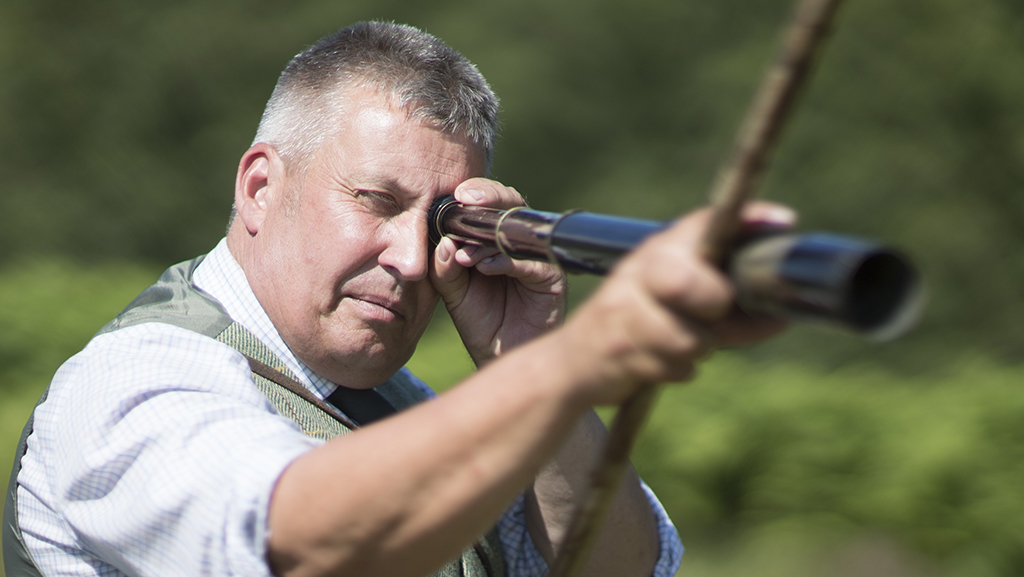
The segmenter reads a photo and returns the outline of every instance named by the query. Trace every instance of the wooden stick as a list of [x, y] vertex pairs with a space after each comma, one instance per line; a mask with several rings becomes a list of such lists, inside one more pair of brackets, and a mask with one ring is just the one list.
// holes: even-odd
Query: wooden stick
[[[765, 76], [738, 135], [733, 155], [722, 169], [710, 196], [712, 219], [701, 246], [701, 253], [712, 263], [721, 264], [728, 253], [740, 225], [740, 213], [744, 204], [752, 197], [782, 127], [787, 119], [796, 95], [804, 81], [841, 0], [802, 0], [789, 26], [780, 56]], [[550, 572], [550, 577], [578, 577], [582, 572], [608, 509], [616, 494], [634, 444], [651, 409], [658, 385], [648, 385], [639, 389], [621, 406], [612, 427], [601, 462], [592, 474], [591, 488], [576, 513]]]
[[577, 576], [581, 575], [608, 509], [616, 494], [629, 462], [629, 457], [636, 439], [649, 413], [659, 387], [655, 385], [646, 385], [628, 398], [621, 406], [617, 413], [604, 449], [600, 465], [593, 470], [590, 490], [577, 510], [549, 574], [553, 576]]
[[708, 260], [720, 265], [730, 249], [740, 224], [740, 213], [744, 204], [753, 196], [783, 126], [789, 117], [796, 96], [802, 87], [841, 0], [804, 0], [799, 6], [785, 35], [783, 47], [776, 61], [766, 74], [737, 137], [732, 156], [723, 167], [709, 196], [713, 211], [712, 220], [703, 240], [702, 252]]

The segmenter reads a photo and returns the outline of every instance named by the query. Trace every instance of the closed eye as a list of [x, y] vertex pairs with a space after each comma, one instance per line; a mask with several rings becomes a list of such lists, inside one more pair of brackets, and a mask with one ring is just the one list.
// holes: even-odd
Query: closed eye
[[395, 198], [386, 193], [372, 190], [358, 189], [354, 191], [356, 198], [366, 203], [370, 209], [385, 216], [394, 216], [400, 213], [402, 208]]

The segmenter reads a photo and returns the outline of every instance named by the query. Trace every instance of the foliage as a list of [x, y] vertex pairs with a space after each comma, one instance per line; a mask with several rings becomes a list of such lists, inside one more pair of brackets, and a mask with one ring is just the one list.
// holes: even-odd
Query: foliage
[[[762, 575], [937, 576], [1006, 577], [1024, 573], [1024, 392], [1020, 387], [1024, 366], [1001, 366], [984, 357], [963, 361], [937, 374], [911, 379], [868, 363], [826, 372], [794, 363], [758, 363], [730, 351], [706, 362], [694, 383], [664, 389], [633, 456], [638, 471], [658, 494], [689, 548], [680, 574], [697, 576]], [[409, 366], [439, 389], [446, 389], [473, 370], [444, 314], [438, 316]], [[602, 410], [611, 419], [614, 411]]]
[[[714, 358], [694, 385], [665, 391], [636, 455], [637, 467], [659, 492], [690, 547], [683, 569], [689, 575], [1015, 575], [1024, 573], [1024, 504], [1021, 499], [1024, 395], [1017, 390], [1024, 359], [1024, 195], [1024, 9], [1018, 0], [849, 0], [765, 184], [763, 195], [799, 207], [806, 229], [828, 229], [881, 238], [907, 249], [919, 263], [931, 289], [930, 309], [918, 332], [884, 348], [812, 327], [798, 327], [771, 344]], [[424, 27], [476, 61], [503, 100], [504, 134], [498, 145], [494, 176], [526, 193], [534, 207], [551, 210], [576, 208], [654, 218], [674, 216], [701, 202], [790, 11], [791, 0], [692, 2], [588, 0], [413, 3], [404, 0], [176, 2], [13, 0], [0, 5], [0, 315], [0, 460], [7, 463], [24, 417], [56, 368], [167, 265], [209, 250], [223, 233], [237, 159], [248, 144], [279, 70], [294, 52], [341, 25], [366, 18], [393, 19]], [[441, 314], [410, 364], [442, 389], [473, 369]], [[596, 279], [576, 278], [574, 303], [596, 285]]]
[[407, 365], [409, 369], [439, 392], [446, 390], [471, 374], [475, 369], [474, 363], [463, 346], [457, 332], [442, 305], [439, 306], [424, 338], [420, 340], [414, 355]]
[[[983, 359], [957, 366], [939, 377], [908, 379], [871, 367], [849, 366], [830, 374], [791, 364], [759, 365], [726, 353], [706, 364], [702, 375], [691, 386], [665, 390], [635, 455], [638, 469], [657, 491], [698, 560], [716, 543], [763, 539], [773, 533], [831, 538], [848, 544], [872, 538], [899, 551], [907, 551], [955, 575], [1020, 575], [1024, 568], [1024, 496], [1019, 489], [1024, 481], [1024, 396], [1020, 389], [1021, 367], [1001, 367]], [[797, 538], [793, 542], [814, 543], [815, 539]]]
[[[633, 457], [639, 471], [660, 496], [688, 546], [684, 569], [686, 575], [809, 575], [832, 574], [879, 575], [878, 564], [900, 568], [894, 575], [1007, 576], [1020, 574], [1024, 568], [1024, 433], [1024, 394], [1019, 385], [1024, 366], [1003, 367], [981, 358], [927, 377], [907, 378], [869, 364], [828, 372], [794, 363], [758, 363], [727, 351], [705, 363], [695, 383], [664, 389]], [[18, 434], [38, 394], [63, 360], [81, 348], [93, 333], [158, 274], [152, 269], [122, 263], [87, 267], [59, 260], [12, 264], [0, 271], [0, 318], [0, 462], [10, 463]], [[409, 365], [435, 387], [443, 391], [474, 370], [445, 313], [439, 313]]]
[[20, 261], [5, 267], [0, 275], [0, 301], [4, 305], [0, 310], [0, 365], [4, 374], [2, 389], [38, 389], [40, 384], [48, 381], [58, 366], [83, 347], [92, 335], [142, 290], [154, 282], [158, 275], [156, 270], [127, 263], [116, 263], [87, 267], [64, 260]]
[[[701, 202], [790, 10], [791, 0], [692, 2], [589, 0], [585, 2], [497, 1], [488, 3], [376, 1], [278, 3], [235, 0], [172, 3], [37, 1], [14, 0], [0, 5], [0, 176], [6, 187], [0, 198], [0, 259], [52, 252], [95, 261], [117, 256], [167, 264], [207, 251], [223, 232], [237, 160], [247, 145], [276, 76], [287, 59], [315, 38], [357, 19], [381, 18], [413, 23], [437, 34], [475, 60], [503, 98], [504, 137], [499, 143], [494, 175], [525, 192], [536, 207], [554, 210], [577, 208], [665, 219]], [[882, 238], [907, 249], [919, 262], [932, 290], [931, 307], [920, 331], [897, 346], [881, 350], [846, 338], [799, 330], [754, 354], [760, 358], [783, 356], [828, 367], [871, 358], [898, 369], [920, 371], [964, 349], [980, 349], [1011, 362], [1024, 359], [1024, 302], [1018, 297], [1024, 274], [1021, 185], [1024, 181], [1024, 42], [1024, 14], [1015, 0], [851, 0], [840, 13], [836, 32], [778, 154], [764, 194], [801, 208], [806, 226]]]

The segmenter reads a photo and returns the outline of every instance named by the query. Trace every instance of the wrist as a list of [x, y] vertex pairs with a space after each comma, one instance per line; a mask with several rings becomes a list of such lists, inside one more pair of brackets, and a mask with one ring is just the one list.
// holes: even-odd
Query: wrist
[[600, 354], [594, 346], [586, 331], [571, 323], [537, 340], [538, 349], [551, 358], [561, 377], [558, 381], [565, 386], [564, 394], [568, 402], [583, 412], [600, 405], [614, 404], [618, 402], [618, 395], [613, 391], [626, 382], [622, 378], [617, 378], [607, 362], [607, 355]]

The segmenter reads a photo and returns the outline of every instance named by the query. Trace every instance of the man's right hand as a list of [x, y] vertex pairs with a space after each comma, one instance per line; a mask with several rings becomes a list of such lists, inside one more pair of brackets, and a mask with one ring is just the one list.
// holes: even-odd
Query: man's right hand
[[[440, 294], [467, 349], [477, 366], [482, 366], [494, 358], [561, 325], [566, 311], [567, 280], [563, 271], [551, 263], [510, 259], [497, 249], [472, 246], [459, 246], [450, 238], [444, 237], [434, 251], [431, 267], [431, 281]], [[526, 205], [522, 197], [515, 189], [485, 178], [474, 178], [461, 183], [454, 193], [457, 200], [468, 205], [507, 209]]]

